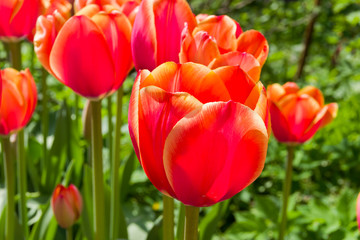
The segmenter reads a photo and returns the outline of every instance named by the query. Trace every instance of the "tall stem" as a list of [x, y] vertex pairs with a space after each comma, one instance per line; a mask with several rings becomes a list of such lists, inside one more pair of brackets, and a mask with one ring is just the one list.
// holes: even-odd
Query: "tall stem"
[[199, 212], [200, 208], [191, 206], [185, 206], [185, 240], [197, 240], [198, 238], [198, 230]]
[[107, 97], [107, 104], [108, 122], [108, 140], [107, 138], [109, 153], [109, 159], [113, 159], [113, 132], [112, 115], [112, 96], [108, 96], [110, 97]]
[[163, 239], [169, 240], [173, 240], [174, 238], [174, 202], [173, 198], [163, 195]]
[[92, 133], [91, 137], [92, 141], [92, 157], [93, 179], [93, 188], [94, 210], [94, 239], [98, 240], [106, 238], [105, 235], [105, 214], [104, 210], [105, 206], [104, 197], [104, 186], [103, 173], [102, 150], [102, 145], [101, 118], [101, 101], [91, 101], [91, 106], [92, 110], [91, 114], [92, 118], [92, 123], [91, 125]]
[[66, 240], [72, 240], [73, 238], [72, 228], [70, 225], [70, 227], [66, 229]]
[[111, 195], [111, 216], [110, 231], [111, 237], [110, 239], [114, 240], [118, 238], [119, 220], [119, 212], [120, 202], [119, 198], [120, 192], [119, 193], [120, 188], [119, 183], [119, 171], [121, 159], [120, 158], [121, 133], [122, 119], [122, 105], [123, 89], [122, 87], [118, 90], [117, 97], [117, 105], [116, 120], [115, 131], [114, 152], [112, 162], [112, 175], [111, 184], [112, 188]]
[[27, 199], [26, 198], [27, 184], [26, 163], [25, 155], [24, 140], [24, 131], [22, 130], [18, 132], [17, 137], [17, 141], [18, 147], [17, 145], [18, 162], [17, 166], [18, 182], [18, 187], [20, 195], [20, 202], [19, 209], [20, 217], [24, 231], [24, 235], [25, 239], [28, 239], [29, 232], [28, 225], [28, 220], [26, 203]]
[[9, 57], [11, 64], [11, 66], [17, 70], [21, 70], [22, 66], [21, 55], [21, 42], [19, 41], [15, 42], [9, 42], [8, 45], [9, 53]]
[[15, 204], [14, 200], [15, 190], [14, 167], [13, 158], [12, 158], [10, 141], [9, 137], [4, 137], [2, 140], [2, 147], [4, 154], [4, 163], [5, 175], [7, 194], [7, 199], [6, 218], [5, 239], [8, 240], [13, 240], [14, 238], [14, 227], [15, 217], [14, 213], [15, 209]]
[[45, 170], [45, 165], [47, 161], [47, 139], [49, 126], [48, 111], [47, 102], [48, 104], [47, 85], [47, 75], [48, 75], [47, 71], [43, 68], [42, 69], [41, 81], [42, 91], [42, 113], [41, 118], [42, 122], [43, 152], [43, 157], [40, 161], [40, 166], [44, 173], [48, 172], [43, 170]]
[[279, 234], [279, 240], [283, 240], [285, 235], [286, 230], [287, 216], [287, 209], [289, 194], [290, 196], [292, 177], [293, 166], [294, 152], [294, 146], [288, 146], [288, 155], [286, 167], [286, 172], [285, 179], [283, 187], [283, 202], [281, 212], [281, 220]]

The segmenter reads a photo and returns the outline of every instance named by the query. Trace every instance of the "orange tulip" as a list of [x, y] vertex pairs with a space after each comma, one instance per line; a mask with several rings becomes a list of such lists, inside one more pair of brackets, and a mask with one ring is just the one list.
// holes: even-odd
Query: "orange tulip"
[[40, 16], [37, 23], [37, 31], [34, 39], [35, 51], [40, 61], [45, 68], [61, 82], [69, 87], [77, 93], [85, 97], [92, 99], [100, 99], [114, 92], [121, 86], [132, 66], [131, 52], [130, 47], [131, 25], [127, 17], [117, 10], [110, 9], [109, 11], [101, 10], [99, 6], [92, 4], [83, 8], [74, 16], [67, 20], [60, 14], [56, 12], [52, 15]]
[[236, 21], [225, 15], [219, 16], [215, 16], [197, 15], [198, 23], [196, 29], [186, 28], [182, 34], [182, 44], [180, 54], [180, 63], [191, 62], [189, 61], [203, 64], [213, 69], [221, 66], [232, 65], [244, 65], [244, 58], [247, 62], [251, 62], [253, 68], [256, 68], [259, 73], [261, 68], [265, 62], [268, 54], [269, 49], [268, 44], [265, 38], [260, 32], [253, 30], [243, 32], [240, 26]]
[[51, 203], [54, 215], [58, 223], [61, 227], [66, 229], [70, 227], [79, 219], [82, 209], [82, 199], [81, 195], [76, 187], [72, 184], [67, 188], [59, 184], [55, 189], [52, 196]]
[[140, 5], [140, 7], [135, 19], [132, 35], [132, 42], [131, 46], [133, 59], [136, 70], [145, 69], [152, 70], [156, 67], [165, 62], [170, 61], [179, 62], [179, 55], [181, 44], [181, 34], [185, 24], [186, 24], [191, 31], [196, 26], [196, 20], [188, 4], [185, 0], [143, 0]]
[[16, 70], [11, 68], [7, 68], [0, 71], [2, 80], [2, 91], [0, 111], [0, 135], [8, 135], [24, 127], [29, 121], [35, 109], [37, 102], [37, 92], [35, 83], [33, 78], [29, 70], [27, 69], [24, 71], [19, 72]]
[[268, 87], [268, 96], [270, 103], [270, 108], [272, 128], [274, 135], [278, 141], [291, 144], [296, 143], [302, 143], [310, 139], [316, 132], [320, 128], [331, 122], [337, 115], [338, 106], [335, 102], [324, 106], [324, 99], [320, 90], [312, 86], [308, 86], [301, 89], [293, 82], [288, 82], [282, 86], [279, 84], [273, 84]]
[[253, 182], [260, 174], [264, 165], [268, 143], [269, 117], [266, 92], [261, 82], [255, 82], [238, 66], [228, 66], [212, 70], [205, 66], [193, 63], [177, 64], [172, 61], [161, 65], [152, 71], [142, 70], [138, 75], [135, 81], [130, 100], [129, 115], [129, 131], [136, 153], [145, 172], [155, 187], [163, 193], [179, 200], [185, 204], [199, 207], [204, 206], [209, 206], [232, 197]]

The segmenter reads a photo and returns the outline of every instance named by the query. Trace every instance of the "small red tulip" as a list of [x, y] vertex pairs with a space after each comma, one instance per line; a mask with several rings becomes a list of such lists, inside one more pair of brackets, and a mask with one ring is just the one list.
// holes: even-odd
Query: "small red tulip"
[[29, 70], [22, 71], [18, 72], [17, 70], [10, 68], [5, 68], [7, 69], [0, 70], [1, 74], [2, 90], [1, 98], [0, 115], [0, 135], [8, 135], [14, 132], [23, 128], [29, 121], [35, 109], [37, 102], [37, 92], [35, 83], [33, 78]]
[[76, 187], [72, 184], [67, 188], [59, 184], [55, 189], [52, 196], [51, 203], [54, 215], [58, 223], [61, 227], [66, 229], [70, 227], [79, 219], [82, 209], [82, 198], [80, 193]]
[[209, 206], [232, 197], [253, 182], [261, 173], [264, 165], [268, 143], [269, 115], [265, 87], [259, 82], [255, 82], [238, 66], [228, 66], [212, 70], [205, 66], [193, 63], [177, 64], [172, 61], [161, 65], [152, 71], [142, 70], [138, 75], [135, 81], [131, 96], [129, 110], [129, 131], [136, 153], [145, 172], [155, 187], [163, 193], [179, 200], [185, 204], [199, 207]]
[[293, 82], [288, 82], [282, 86], [279, 84], [273, 84], [268, 87], [268, 96], [270, 103], [270, 108], [272, 128], [274, 135], [278, 141], [291, 144], [302, 143], [310, 139], [316, 132], [320, 128], [331, 122], [336, 117], [338, 108], [337, 103], [331, 103], [327, 105], [324, 105], [324, 99], [320, 90], [312, 86], [308, 86], [301, 89]]
[[132, 41], [131, 45], [133, 58], [135, 67], [137, 70], [144, 69], [152, 70], [159, 65], [165, 62], [170, 61], [179, 62], [179, 55], [181, 43], [181, 33], [186, 23], [190, 31], [192, 31], [196, 24], [196, 20], [188, 4], [185, 0], [145, 0], [141, 2], [140, 7], [135, 19], [132, 35]]
[[34, 39], [35, 51], [42, 65], [61, 82], [82, 96], [92, 99], [100, 99], [114, 92], [121, 86], [132, 66], [131, 52], [130, 48], [131, 28], [131, 24], [127, 17], [117, 10], [110, 9], [109, 11], [101, 10], [99, 6], [92, 4], [83, 8], [74, 16], [67, 20], [62, 15], [55, 12], [51, 15], [44, 16], [40, 16], [37, 23], [37, 31]]
[[180, 63], [191, 62], [200, 63], [210, 67], [212, 69], [223, 66], [230, 65], [241, 65], [245, 67], [247, 65], [243, 62], [251, 63], [252, 68], [257, 72], [256, 76], [260, 74], [261, 68], [265, 62], [268, 54], [269, 48], [267, 41], [263, 35], [259, 32], [254, 30], [250, 30], [243, 32], [240, 26], [236, 21], [225, 15], [219, 16], [215, 16], [197, 15], [198, 24], [193, 30], [189, 28], [185, 28], [182, 34], [182, 44], [180, 54]]

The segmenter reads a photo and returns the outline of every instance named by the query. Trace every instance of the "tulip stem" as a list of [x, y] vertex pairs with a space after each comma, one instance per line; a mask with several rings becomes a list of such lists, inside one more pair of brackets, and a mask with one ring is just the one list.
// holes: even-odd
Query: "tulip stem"
[[[112, 187], [111, 196], [111, 218], [110, 231], [111, 237], [110, 239], [114, 240], [118, 238], [118, 233], [119, 227], [125, 231], [126, 231], [126, 226], [119, 226], [119, 215], [122, 214], [119, 197], [120, 196], [119, 175], [120, 161], [121, 163], [120, 154], [121, 137], [122, 115], [122, 106], [123, 88], [121, 87], [117, 93], [117, 109], [116, 114], [115, 135], [114, 148], [114, 152], [112, 160], [112, 176], [111, 183]], [[128, 233], [121, 233], [126, 237]]]
[[4, 153], [4, 164], [7, 195], [6, 219], [5, 238], [6, 240], [10, 240], [14, 239], [14, 232], [15, 214], [14, 216], [15, 208], [14, 196], [15, 194], [15, 188], [14, 169], [12, 156], [11, 151], [11, 146], [9, 137], [8, 136], [2, 138], [2, 150]]
[[21, 70], [22, 66], [21, 55], [21, 43], [20, 41], [16, 41], [14, 42], [10, 42], [8, 43], [9, 55], [9, 59], [13, 68], [17, 70]]
[[108, 122], [108, 144], [109, 155], [109, 159], [113, 159], [113, 136], [112, 131], [113, 133], [112, 115], [112, 95], [107, 97], [107, 104]]
[[72, 236], [73, 238], [72, 234], [73, 236], [72, 232], [72, 228], [70, 225], [70, 227], [66, 229], [66, 240], [71, 240], [73, 239]]
[[174, 238], [174, 202], [173, 198], [163, 195], [163, 239], [169, 240], [173, 240]]
[[290, 196], [292, 178], [293, 164], [295, 146], [288, 146], [288, 155], [286, 167], [286, 172], [285, 179], [283, 187], [283, 202], [281, 212], [281, 220], [279, 234], [279, 240], [283, 240], [285, 235], [286, 230], [287, 216], [287, 209], [289, 194]]
[[[42, 124], [43, 150], [43, 157], [40, 161], [41, 168], [44, 173], [45, 174], [47, 174], [46, 169], [45, 171], [45, 166], [48, 161], [47, 160], [47, 139], [49, 126], [48, 111], [47, 102], [48, 104], [47, 87], [47, 75], [48, 75], [47, 71], [43, 68], [42, 67], [41, 77], [42, 97], [42, 113], [41, 118]], [[46, 175], [44, 177], [44, 179], [46, 179]]]
[[92, 132], [91, 138], [92, 146], [92, 157], [93, 179], [93, 188], [94, 210], [94, 240], [106, 239], [105, 230], [105, 215], [104, 210], [105, 206], [104, 197], [104, 186], [103, 173], [102, 150], [103, 146], [102, 142], [101, 119], [101, 101], [91, 101], [91, 107], [92, 111], [91, 114], [92, 122], [91, 126]]
[[189, 206], [185, 205], [185, 240], [197, 240], [198, 238], [198, 230], [199, 212], [200, 208], [199, 207]]
[[28, 239], [29, 232], [28, 225], [27, 207], [26, 204], [27, 198], [26, 200], [27, 182], [26, 161], [25, 157], [24, 140], [24, 131], [22, 130], [18, 132], [17, 137], [17, 141], [18, 147], [17, 145], [18, 161], [17, 167], [18, 173], [17, 171], [18, 177], [18, 187], [20, 195], [20, 200], [19, 211], [23, 229], [24, 231], [24, 235], [25, 239]]

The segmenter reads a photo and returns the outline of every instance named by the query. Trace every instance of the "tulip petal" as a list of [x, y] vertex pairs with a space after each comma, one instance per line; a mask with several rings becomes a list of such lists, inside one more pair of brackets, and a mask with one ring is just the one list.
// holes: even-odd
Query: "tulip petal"
[[19, 79], [18, 88], [19, 90], [22, 94], [25, 102], [27, 106], [26, 106], [25, 110], [26, 112], [22, 122], [21, 127], [24, 127], [29, 121], [31, 117], [34, 112], [37, 102], [37, 92], [35, 82], [28, 68], [26, 70], [19, 73], [21, 77]]
[[151, 71], [155, 68], [158, 64], [156, 60], [156, 53], [157, 49], [156, 36], [155, 21], [153, 11], [152, 1], [143, 1], [140, 5], [139, 10], [134, 22], [131, 40], [131, 49], [135, 67], [138, 70], [143, 69], [147, 69]]
[[128, 124], [129, 128], [129, 132], [134, 148], [136, 154], [141, 164], [141, 159], [139, 148], [139, 103], [140, 83], [151, 73], [147, 70], [142, 70], [137, 76], [136, 78], [133, 86], [129, 104]]
[[31, 31], [35, 28], [36, 22], [37, 19], [40, 14], [41, 4], [40, 0], [34, 0], [32, 1], [16, 1], [18, 2], [17, 6], [19, 7], [18, 11], [15, 9], [11, 20], [9, 28], [11, 32], [12, 36], [21, 37], [25, 36], [31, 33]]
[[282, 113], [278, 106], [274, 102], [270, 101], [269, 106], [270, 104], [271, 122], [272, 131], [276, 139], [280, 142], [294, 142], [296, 141], [296, 137], [292, 135], [291, 131], [290, 130], [289, 125], [286, 118]]
[[297, 93], [300, 89], [296, 83], [294, 82], [288, 82], [284, 84], [283, 87], [287, 95], [288, 94]]
[[219, 57], [220, 53], [216, 42], [214, 38], [210, 36], [207, 32], [201, 31], [196, 33], [194, 37], [193, 37], [188, 33], [183, 41], [179, 57], [180, 59], [180, 63], [191, 62], [199, 63], [207, 66], [213, 59]]
[[77, 219], [79, 218], [81, 213], [83, 204], [82, 202], [82, 198], [80, 193], [78, 189], [72, 184], [70, 184], [68, 188], [68, 190], [71, 194], [71, 199], [74, 206], [73, 209]]
[[280, 84], [276, 83], [274, 84], [272, 84], [267, 87], [267, 95], [269, 100], [274, 102], [278, 102], [286, 93], [285, 89]]
[[209, 64], [209, 68], [214, 69], [218, 68], [222, 66], [240, 66], [240, 68], [244, 70], [255, 82], [259, 81], [260, 77], [261, 68], [259, 63], [251, 54], [244, 52], [231, 52], [224, 54], [215, 59]]
[[163, 149], [166, 137], [173, 127], [178, 121], [180, 119], [193, 110], [202, 106], [202, 104], [196, 99], [187, 93], [176, 93], [174, 94], [166, 92], [160, 88], [153, 86], [148, 86], [140, 90], [140, 100], [141, 98], [139, 113], [139, 146], [142, 156], [146, 156], [146, 161], [142, 161], [143, 168], [152, 183], [161, 191], [174, 197], [176, 196], [169, 184], [164, 170], [163, 157]]
[[187, 92], [203, 103], [218, 101], [226, 101], [230, 100], [230, 96], [225, 86], [217, 74], [205, 66], [200, 64], [191, 63], [187, 63], [180, 65], [178, 65], [172, 62], [168, 62], [161, 65], [154, 70], [149, 77], [143, 81], [140, 88], [152, 85], [159, 87], [168, 92]]
[[104, 36], [94, 22], [85, 16], [74, 16], [68, 20], [60, 31], [54, 43], [50, 56], [50, 66], [56, 76], [77, 93], [85, 97], [98, 99], [102, 97], [112, 89], [115, 77], [114, 66], [112, 59], [111, 54]]
[[301, 138], [301, 137], [308, 128], [318, 112], [320, 111], [320, 106], [317, 101], [305, 94], [298, 96], [295, 94], [291, 94], [286, 96], [279, 101], [278, 105], [282, 113], [286, 118], [289, 125], [289, 129], [291, 130], [292, 134], [296, 136], [297, 139]]
[[2, 1], [0, 5], [0, 36], [10, 36], [11, 34], [10, 29], [11, 31], [10, 24], [9, 25], [11, 17], [13, 15], [14, 9], [15, 6], [18, 1], [16, 0], [9, 0], [7, 1]]
[[[170, 0], [166, 1], [162, 0], [155, 0], [153, 9], [154, 13], [154, 17], [156, 29], [157, 49], [156, 56], [157, 54], [157, 65], [161, 64], [168, 61], [173, 61], [179, 64], [179, 55], [181, 44], [181, 34], [186, 24], [190, 31], [192, 31], [196, 25], [196, 20], [186, 0]], [[145, 26], [147, 27], [150, 25], [146, 24]]]
[[247, 107], [241, 104], [230, 101], [229, 102], [213, 103], [206, 104], [201, 108], [190, 113], [176, 124], [167, 137], [164, 148], [164, 164], [167, 177], [179, 200], [185, 204], [199, 207], [208, 206], [231, 197], [253, 182], [260, 174], [264, 165], [268, 138], [265, 126], [262, 119], [255, 113]]
[[108, 14], [104, 12], [100, 12], [99, 14], [95, 15], [92, 19], [102, 30], [105, 36], [110, 51], [112, 55], [113, 62], [116, 69], [116, 81], [114, 85], [113, 90], [117, 90], [121, 85], [125, 79], [129, 72], [132, 67], [131, 48], [130, 42], [131, 38], [131, 25], [129, 21], [125, 15], [117, 12], [112, 13]]
[[325, 105], [324, 104], [324, 98], [322, 93], [318, 88], [311, 86], [307, 86], [298, 91], [298, 95], [305, 94], [309, 95], [310, 96], [316, 100], [319, 104], [321, 106]]
[[231, 100], [241, 103], [245, 103], [246, 100], [254, 87], [256, 83], [256, 82], [251, 79], [239, 66], [228, 66], [224, 67], [221, 67], [214, 70], [215, 73], [219, 76], [226, 87], [231, 97]]
[[53, 203], [53, 211], [56, 219], [58, 223], [61, 227], [66, 229], [73, 225], [76, 220], [76, 216], [74, 212], [71, 204], [68, 200], [63, 194], [64, 193], [60, 193]]
[[248, 30], [240, 35], [240, 36], [237, 43], [237, 51], [242, 52], [246, 52], [252, 54], [259, 62], [262, 67], [267, 58], [269, 50], [269, 47], [267, 41], [263, 35], [259, 32], [255, 30]]
[[221, 54], [231, 51], [236, 51], [236, 42], [237, 34], [242, 31], [238, 23], [229, 17], [225, 15], [220, 16], [216, 16], [212, 15], [200, 22], [193, 32], [193, 35], [200, 31], [204, 31], [216, 39]]

